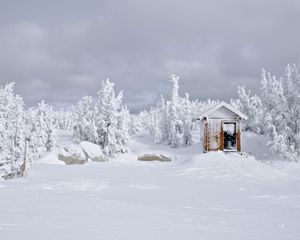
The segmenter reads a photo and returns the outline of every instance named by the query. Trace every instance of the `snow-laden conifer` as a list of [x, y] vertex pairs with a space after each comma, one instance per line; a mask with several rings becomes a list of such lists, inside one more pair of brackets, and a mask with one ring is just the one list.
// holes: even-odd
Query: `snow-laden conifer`
[[192, 114], [191, 103], [189, 99], [189, 96], [186, 92], [186, 96], [183, 100], [182, 106], [183, 124], [183, 134], [182, 139], [184, 147], [185, 146], [191, 146], [193, 143], [191, 131], [192, 125]]
[[264, 133], [264, 129], [263, 118], [264, 111], [261, 99], [256, 95], [251, 96], [251, 92], [246, 90], [245, 86], [242, 86], [238, 87], [238, 94], [239, 98], [235, 101], [231, 99], [231, 104], [242, 112], [248, 116], [248, 120], [243, 123], [243, 129], [246, 131], [250, 131], [258, 134], [262, 134]]
[[62, 130], [72, 131], [72, 130], [74, 126], [74, 116], [72, 111], [70, 110], [59, 109], [59, 110], [55, 112], [56, 120], [57, 118], [58, 128]]
[[172, 86], [171, 97], [170, 101], [168, 105], [169, 113], [168, 129], [169, 131], [168, 140], [167, 140], [169, 145], [174, 148], [178, 147], [179, 143], [179, 128], [180, 124], [179, 115], [178, 109], [179, 111], [179, 85], [178, 80], [179, 82], [180, 77], [175, 75], [176, 74], [171, 74], [170, 79]]
[[[116, 95], [114, 88], [114, 84], [108, 79], [102, 82], [101, 88], [98, 93], [98, 97], [96, 102], [95, 111], [95, 122], [97, 129], [98, 138], [98, 142], [105, 154], [112, 155], [118, 152], [127, 152], [128, 132], [128, 128], [124, 126], [128, 123], [123, 122], [124, 118], [128, 118], [126, 109], [122, 109], [122, 104], [121, 106], [123, 96], [122, 92]], [[122, 127], [120, 130], [120, 126]]]
[[32, 108], [27, 111], [26, 115], [27, 133], [29, 141], [29, 148], [32, 155], [32, 159], [36, 159], [44, 156], [46, 152], [52, 151], [55, 147], [57, 135], [57, 120], [54, 112], [52, 106], [48, 105], [43, 101], [41, 101], [36, 108]]
[[94, 109], [93, 104], [93, 98], [90, 96], [84, 96], [73, 109], [74, 124], [73, 129], [73, 136], [76, 141], [87, 141], [92, 140], [89, 138], [94, 138], [94, 136], [93, 127], [94, 129], [93, 114]]
[[21, 167], [25, 160], [26, 162], [25, 153], [26, 140], [25, 133], [25, 122], [23, 117], [24, 111], [23, 109], [24, 105], [22, 98], [18, 95], [14, 93], [14, 83], [8, 83], [4, 87], [0, 87], [0, 143], [1, 141], [0, 150], [0, 177], [10, 178], [23, 173]]

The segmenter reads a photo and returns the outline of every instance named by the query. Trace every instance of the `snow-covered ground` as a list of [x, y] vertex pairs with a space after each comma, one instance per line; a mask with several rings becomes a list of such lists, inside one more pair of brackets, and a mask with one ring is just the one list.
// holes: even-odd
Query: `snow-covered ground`
[[[85, 165], [67, 166], [58, 161], [55, 152], [36, 162], [26, 178], [0, 182], [0, 239], [46, 240], [53, 239], [75, 240], [102, 239], [131, 239], [149, 239], [208, 240], [215, 239], [230, 240], [239, 239], [248, 240], [283, 239], [300, 239], [300, 164], [269, 160], [276, 158], [266, 151], [266, 139], [247, 133], [243, 139], [244, 150], [253, 154], [256, 158], [244, 155], [216, 153], [202, 154], [200, 145], [196, 144], [189, 148], [171, 149], [166, 146], [152, 144], [150, 139], [146, 137], [137, 138], [131, 144], [132, 153], [120, 155], [108, 162], [90, 163]], [[162, 153], [173, 157], [173, 162], [144, 162], [136, 160], [137, 156], [146, 153]], [[70, 136], [61, 132], [58, 145], [65, 145], [71, 141]]]

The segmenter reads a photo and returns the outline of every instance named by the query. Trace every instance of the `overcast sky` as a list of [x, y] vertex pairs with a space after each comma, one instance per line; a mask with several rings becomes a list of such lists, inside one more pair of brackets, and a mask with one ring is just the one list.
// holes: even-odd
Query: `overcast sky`
[[66, 106], [75, 102], [85, 95], [95, 95], [102, 81], [108, 77], [116, 83], [117, 90], [123, 89], [125, 103], [132, 109], [142, 108], [158, 100], [159, 95], [168, 91], [169, 85], [168, 77], [171, 72], [181, 76], [181, 93], [188, 92], [192, 98], [204, 99], [209, 98], [225, 100], [236, 97], [236, 89], [238, 85], [245, 85], [255, 92], [259, 87], [262, 66], [274, 74], [281, 75], [287, 62], [297, 62], [300, 56], [300, 0], [294, 0], [165, 0], [48, 0], [0, 0], [0, 84], [15, 80], [17, 92], [22, 95], [27, 105], [32, 105], [43, 99], [56, 106]]

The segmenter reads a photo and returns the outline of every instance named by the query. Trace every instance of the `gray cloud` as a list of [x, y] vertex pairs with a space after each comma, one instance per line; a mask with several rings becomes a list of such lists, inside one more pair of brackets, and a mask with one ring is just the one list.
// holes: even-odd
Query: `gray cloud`
[[75, 102], [84, 95], [95, 95], [102, 81], [108, 77], [116, 83], [117, 90], [124, 89], [124, 99], [130, 108], [143, 108], [156, 101], [161, 93], [165, 93], [169, 86], [168, 77], [171, 72], [181, 75], [181, 91], [190, 93], [193, 98], [205, 99], [209, 97], [227, 100], [236, 96], [237, 85], [245, 85], [255, 91], [259, 89], [260, 69], [264, 67], [276, 74], [282, 74], [284, 64], [297, 61], [300, 55], [299, 47], [300, 33], [297, 26], [300, 21], [300, 3], [295, 0], [279, 0], [251, 1], [229, 0], [225, 1], [177, 0], [159, 0], [73, 1], [69, 0], [53, 1], [11, 1], [0, 2], [0, 84], [15, 80], [17, 90], [23, 97], [29, 106], [43, 99], [57, 106], [65, 106]]

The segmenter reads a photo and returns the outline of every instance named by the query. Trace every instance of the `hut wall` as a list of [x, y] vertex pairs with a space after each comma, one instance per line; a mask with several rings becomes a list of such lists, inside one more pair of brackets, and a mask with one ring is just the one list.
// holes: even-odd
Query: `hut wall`
[[204, 124], [204, 139], [203, 143], [204, 151], [213, 151], [222, 150], [222, 140], [221, 135], [222, 137], [222, 132], [221, 130], [222, 124], [220, 120], [214, 120], [210, 119], [209, 121], [205, 121]]
[[227, 120], [215, 119], [211, 119], [204, 121], [200, 124], [202, 124], [201, 129], [202, 129], [201, 136], [201, 142], [203, 146], [204, 152], [212, 151], [216, 151], [218, 150], [223, 151], [224, 149], [224, 139], [223, 122], [236, 122], [236, 149], [239, 153], [241, 150], [241, 143], [240, 122], [236, 120], [232, 120], [228, 119]]

